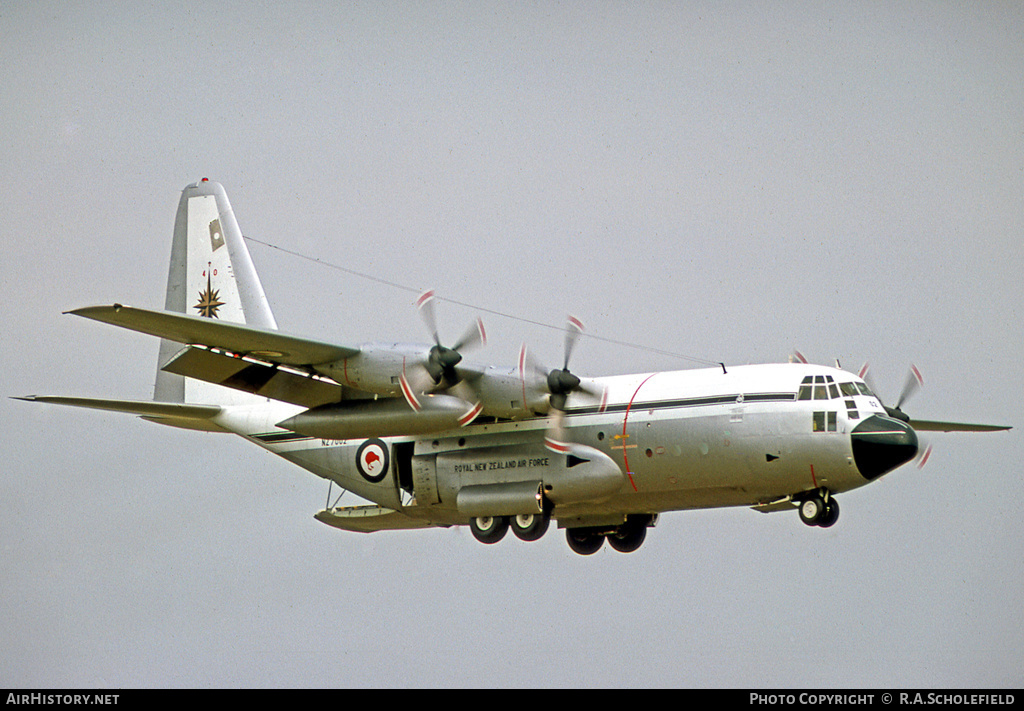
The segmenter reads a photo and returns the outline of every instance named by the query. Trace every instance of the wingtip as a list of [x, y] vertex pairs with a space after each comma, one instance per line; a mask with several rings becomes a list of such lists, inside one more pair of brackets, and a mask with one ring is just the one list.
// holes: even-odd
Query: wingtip
[[108, 305], [96, 305], [77, 308], [62, 312], [65, 315], [72, 315], [99, 320], [104, 320], [102, 317], [108, 316], [113, 313], [118, 313], [126, 308], [132, 308], [116, 302]]

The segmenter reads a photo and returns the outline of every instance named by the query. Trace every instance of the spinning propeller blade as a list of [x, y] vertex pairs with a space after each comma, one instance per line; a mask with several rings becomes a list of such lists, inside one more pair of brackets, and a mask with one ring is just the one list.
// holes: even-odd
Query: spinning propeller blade
[[569, 364], [573, 350], [584, 330], [582, 322], [571, 314], [567, 319], [565, 332], [563, 365], [561, 369], [546, 370], [528, 354], [525, 344], [520, 350], [520, 375], [523, 383], [524, 395], [528, 392], [548, 392], [549, 418], [545, 442], [547, 448], [557, 453], [568, 453], [570, 445], [565, 434], [564, 423], [565, 409], [568, 396], [574, 392], [587, 394], [599, 400], [603, 410], [607, 395], [605, 389], [591, 382], [587, 382], [569, 371]]
[[444, 381], [450, 386], [458, 383], [461, 379], [455, 368], [462, 360], [462, 352], [467, 351], [486, 344], [486, 334], [482, 320], [478, 318], [455, 344], [449, 347], [442, 345], [438, 331], [434, 306], [435, 290], [428, 290], [419, 296], [416, 302], [417, 309], [434, 341], [426, 360], [422, 365], [433, 381], [434, 385], [439, 385]]

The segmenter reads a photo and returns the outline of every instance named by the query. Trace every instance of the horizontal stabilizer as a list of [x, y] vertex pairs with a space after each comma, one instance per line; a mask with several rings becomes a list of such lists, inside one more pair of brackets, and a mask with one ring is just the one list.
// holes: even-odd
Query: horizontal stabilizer
[[911, 419], [910, 424], [914, 430], [919, 431], [962, 432], [980, 432], [1003, 431], [1013, 429], [1009, 426], [959, 423]]
[[206, 405], [127, 400], [70, 397], [29, 396], [13, 398], [20, 400], [94, 409], [139, 415], [148, 420], [163, 424], [190, 429], [219, 432], [227, 431], [210, 420], [221, 413], [221, 407], [214, 405]]
[[357, 348], [339, 346], [287, 335], [274, 330], [268, 330], [196, 316], [163, 311], [154, 311], [115, 304], [110, 306], [87, 307], [65, 312], [185, 344], [196, 344], [225, 349], [239, 354], [250, 355], [269, 362], [294, 366], [302, 366], [333, 362], [360, 353]]
[[370, 533], [385, 530], [400, 530], [426, 528], [433, 525], [428, 521], [416, 519], [394, 510], [375, 505], [345, 507], [319, 511], [315, 516], [316, 519], [333, 527], [349, 531]]

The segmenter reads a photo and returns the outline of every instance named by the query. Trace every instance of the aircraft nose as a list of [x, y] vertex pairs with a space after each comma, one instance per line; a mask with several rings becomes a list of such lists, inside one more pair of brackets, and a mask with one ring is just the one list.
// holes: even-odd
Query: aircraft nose
[[907, 423], [886, 416], [874, 415], [860, 423], [851, 433], [853, 454], [857, 468], [866, 479], [872, 480], [892, 470], [913, 459], [918, 451], [918, 439], [916, 433]]

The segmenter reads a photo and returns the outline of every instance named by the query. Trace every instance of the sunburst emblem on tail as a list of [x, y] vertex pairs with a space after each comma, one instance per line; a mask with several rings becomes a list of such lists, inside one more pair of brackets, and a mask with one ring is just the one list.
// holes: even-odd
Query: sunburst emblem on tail
[[199, 293], [199, 302], [192, 307], [199, 311], [199, 315], [206, 318], [218, 318], [216, 310], [226, 302], [219, 301], [219, 290], [213, 290], [211, 283], [211, 266], [208, 262], [207, 277], [207, 287], [205, 291]]

